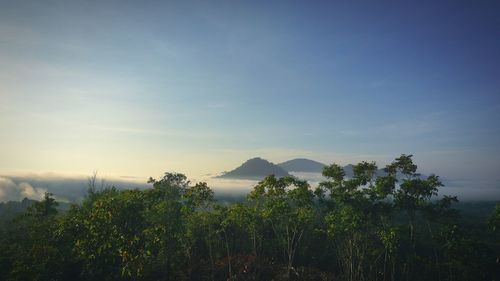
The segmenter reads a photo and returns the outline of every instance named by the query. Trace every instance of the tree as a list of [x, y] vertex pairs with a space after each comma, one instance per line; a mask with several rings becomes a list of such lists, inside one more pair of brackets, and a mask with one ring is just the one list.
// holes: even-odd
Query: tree
[[101, 192], [94, 197], [91, 206], [84, 205], [71, 210], [66, 229], [74, 235], [73, 247], [77, 254], [85, 263], [83, 270], [84, 275], [91, 279], [111, 280], [116, 279], [136, 279], [142, 276], [147, 265], [151, 254], [147, 247], [146, 238], [143, 234], [148, 225], [142, 214], [146, 207], [142, 192], [135, 190], [129, 190], [120, 192], [112, 188]]
[[35, 202], [26, 212], [20, 215], [12, 222], [12, 226], [7, 233], [3, 244], [7, 246], [4, 249], [9, 257], [9, 270], [4, 280], [52, 280], [61, 278], [66, 270], [65, 254], [60, 243], [57, 233], [59, 222], [58, 212], [56, 208], [58, 204], [50, 193], [45, 193], [43, 201]]
[[268, 176], [256, 185], [249, 196], [252, 198], [257, 198], [261, 197], [263, 200], [262, 217], [269, 223], [275, 235], [275, 238], [282, 249], [285, 257], [287, 273], [288, 279], [293, 268], [293, 264], [296, 252], [305, 231], [309, 228], [314, 216], [313, 200], [314, 196], [308, 183], [292, 177], [277, 178], [273, 176]]
[[41, 202], [35, 202], [28, 211], [30, 213], [37, 217], [44, 217], [44, 218], [56, 215], [58, 212], [56, 208], [59, 205], [52, 196], [54, 195], [45, 191], [44, 198]]
[[326, 167], [323, 171], [323, 175], [327, 180], [320, 183], [319, 188], [324, 190], [329, 193], [330, 200], [329, 209], [325, 215], [326, 232], [336, 245], [337, 253], [342, 274], [346, 280], [362, 280], [365, 276], [365, 267], [369, 254], [368, 247], [374, 234], [371, 225], [372, 223], [370, 213], [373, 209], [369, 195], [371, 190], [362, 188], [369, 183], [369, 188], [373, 188], [372, 183], [374, 174], [377, 168], [374, 163], [361, 162], [353, 167], [353, 178], [346, 180], [344, 171], [341, 166], [334, 164]]
[[488, 219], [488, 224], [491, 229], [494, 233], [499, 233], [500, 231], [500, 203], [497, 203], [493, 212]]
[[144, 211], [144, 218], [147, 223], [144, 233], [145, 239], [152, 256], [156, 257], [152, 262], [149, 272], [149, 278], [155, 279], [174, 280], [182, 278], [183, 274], [180, 269], [188, 263], [191, 249], [190, 244], [185, 234], [186, 230], [186, 219], [183, 213], [184, 204], [183, 201], [183, 196], [190, 183], [185, 175], [177, 173], [165, 173], [163, 177], [158, 180], [150, 178], [148, 182], [153, 184], [153, 188], [143, 191], [146, 207]]

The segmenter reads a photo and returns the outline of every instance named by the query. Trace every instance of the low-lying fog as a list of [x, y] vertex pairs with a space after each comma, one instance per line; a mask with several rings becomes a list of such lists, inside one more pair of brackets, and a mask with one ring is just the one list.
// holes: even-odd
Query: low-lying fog
[[[49, 192], [53, 194], [58, 201], [77, 202], [82, 199], [85, 195], [89, 186], [89, 181], [88, 177], [70, 177], [51, 174], [47, 175], [33, 174], [35, 175], [11, 176], [0, 176], [0, 202], [9, 201], [19, 201], [26, 197], [32, 199], [38, 200], [43, 198], [45, 192]], [[500, 200], [500, 181], [488, 180], [472, 180], [462, 179], [458, 180], [448, 179], [442, 179], [445, 186], [440, 188], [439, 195], [449, 195], [458, 196], [459, 201], [465, 201], [472, 200], [477, 201], [482, 200], [493, 201]], [[217, 196], [233, 196], [237, 197], [248, 193], [257, 182], [250, 180], [226, 179], [214, 178], [211, 174], [190, 179], [192, 183], [203, 181], [207, 182], [210, 187], [214, 190]], [[128, 189], [133, 188], [148, 188], [152, 185], [146, 183], [147, 179], [135, 178], [106, 178], [102, 179], [98, 177], [96, 184], [98, 187], [114, 186], [118, 188]], [[313, 188], [324, 179], [319, 173], [291, 173], [294, 175], [309, 182]]]

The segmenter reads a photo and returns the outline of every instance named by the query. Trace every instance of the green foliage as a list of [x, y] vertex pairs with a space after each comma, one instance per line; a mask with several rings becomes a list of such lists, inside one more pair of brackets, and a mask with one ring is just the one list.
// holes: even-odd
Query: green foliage
[[51, 194], [46, 193], [43, 201], [33, 203], [25, 212], [17, 217], [7, 225], [8, 229], [4, 232], [0, 238], [1, 257], [0, 258], [0, 279], [5, 280], [59, 280], [71, 274], [71, 257], [68, 257], [65, 249], [65, 245], [61, 243], [61, 238], [58, 234], [58, 231], [61, 218], [55, 208], [57, 204]]
[[341, 166], [333, 164], [324, 168], [325, 179], [313, 190], [308, 182], [292, 177], [266, 177], [241, 201], [230, 204], [219, 204], [207, 183], [191, 184], [183, 174], [167, 173], [158, 180], [150, 178], [153, 188], [142, 190], [118, 190], [114, 188], [90, 188], [86, 200], [63, 213], [59, 213], [55, 199], [48, 193], [41, 202], [25, 202], [18, 208], [9, 203], [8, 210], [23, 211], [14, 220], [6, 220], [0, 229], [0, 280], [365, 280], [494, 280], [498, 274], [500, 204], [487, 219], [465, 218], [453, 207], [459, 201], [454, 197], [436, 197], [442, 184], [437, 176], [421, 177], [410, 155], [402, 155], [385, 167], [385, 175], [376, 174], [377, 166], [375, 162], [362, 162], [353, 166], [353, 178], [347, 178]]

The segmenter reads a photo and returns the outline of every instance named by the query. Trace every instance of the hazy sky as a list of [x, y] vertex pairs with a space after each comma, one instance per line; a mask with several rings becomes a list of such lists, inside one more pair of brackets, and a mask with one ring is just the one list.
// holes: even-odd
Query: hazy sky
[[97, 170], [106, 175], [147, 177], [160, 175], [165, 171], [179, 171], [193, 176], [230, 170], [247, 159], [258, 155], [276, 163], [296, 157], [307, 157], [327, 163], [336, 162], [344, 164], [361, 160], [375, 160], [383, 165], [402, 153], [412, 153], [424, 172], [434, 172], [449, 178], [500, 178], [500, 5], [498, 1], [330, 1], [326, 2], [304, 1], [0, 1], [0, 173], [75, 173], [85, 175]]

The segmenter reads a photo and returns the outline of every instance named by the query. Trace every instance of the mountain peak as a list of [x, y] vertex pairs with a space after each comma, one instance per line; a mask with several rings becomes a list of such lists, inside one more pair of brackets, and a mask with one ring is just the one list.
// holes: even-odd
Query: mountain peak
[[282, 168], [260, 157], [256, 157], [250, 159], [246, 161], [239, 167], [218, 177], [221, 178], [248, 179], [253, 180], [259, 180], [265, 177], [270, 175], [274, 175], [277, 177], [282, 177], [289, 176], [288, 172]]

